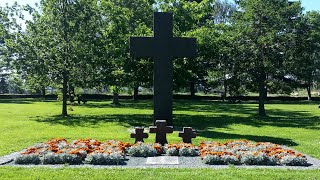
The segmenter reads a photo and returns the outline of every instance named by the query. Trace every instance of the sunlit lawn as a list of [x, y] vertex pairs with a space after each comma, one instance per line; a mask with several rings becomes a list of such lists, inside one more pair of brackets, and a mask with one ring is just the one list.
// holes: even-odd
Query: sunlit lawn
[[[192, 141], [196, 144], [202, 141], [225, 141], [231, 139], [246, 139], [256, 141], [268, 141], [286, 145], [316, 158], [320, 158], [320, 110], [316, 103], [308, 102], [283, 103], [279, 102], [268, 103], [266, 107], [269, 117], [265, 118], [259, 118], [256, 116], [257, 104], [253, 103], [248, 103], [232, 104], [227, 102], [209, 101], [176, 101], [174, 104], [174, 121], [175, 133], [167, 135], [169, 142], [177, 142], [181, 141], [177, 131], [182, 129], [183, 126], [190, 126], [194, 128], [198, 131], [198, 137]], [[110, 101], [98, 102], [89, 102], [85, 105], [77, 106], [72, 107], [74, 111], [70, 111], [70, 117], [64, 118], [59, 116], [61, 109], [61, 103], [54, 101], [43, 101], [28, 99], [23, 100], [0, 100], [0, 129], [1, 133], [0, 140], [0, 156], [23, 149], [36, 143], [46, 141], [51, 138], [60, 137], [66, 138], [70, 140], [82, 138], [90, 138], [102, 141], [112, 139], [133, 142], [130, 138], [130, 130], [135, 126], [142, 126], [147, 127], [152, 125], [152, 101], [122, 101], [120, 106], [113, 106]], [[150, 133], [150, 137], [146, 141], [151, 143], [154, 139], [154, 135]], [[34, 172], [43, 173], [35, 168]], [[8, 171], [2, 167], [2, 171]]]

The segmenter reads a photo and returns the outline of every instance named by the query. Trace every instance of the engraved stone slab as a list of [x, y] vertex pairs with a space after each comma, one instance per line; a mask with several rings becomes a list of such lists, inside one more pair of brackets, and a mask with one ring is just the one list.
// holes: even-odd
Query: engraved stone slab
[[179, 163], [178, 157], [172, 156], [160, 156], [158, 157], [148, 157], [147, 160], [146, 164], [151, 165], [178, 165]]

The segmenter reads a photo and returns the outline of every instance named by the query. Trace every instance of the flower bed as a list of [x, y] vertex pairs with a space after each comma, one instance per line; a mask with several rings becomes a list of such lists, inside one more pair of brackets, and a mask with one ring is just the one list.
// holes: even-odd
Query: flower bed
[[165, 154], [171, 156], [198, 156], [199, 154], [197, 147], [196, 148], [193, 144], [185, 143], [181, 143], [177, 144], [169, 144], [164, 147], [165, 150]]
[[122, 164], [124, 159], [125, 153], [126, 148], [131, 145], [128, 143], [124, 143], [120, 141], [107, 141], [103, 143], [96, 140], [88, 139], [82, 139], [73, 141], [69, 143], [64, 139], [53, 139], [45, 143], [36, 144], [35, 146], [27, 148], [21, 155], [15, 159], [15, 164], [81, 164], [86, 163], [90, 164], [101, 165], [111, 164], [109, 165], [118, 164]]
[[172, 144], [167, 144], [163, 147], [162, 145], [157, 143], [151, 144], [147, 144], [140, 142], [137, 143], [128, 148], [128, 154], [132, 156], [139, 157], [150, 157], [165, 154], [163, 155], [174, 156], [197, 156], [199, 155], [198, 150], [194, 145], [186, 143]]
[[240, 141], [230, 141], [223, 144], [216, 142], [204, 142], [200, 143], [199, 147], [200, 155], [204, 163], [212, 165], [223, 164], [232, 164], [239, 165], [237, 164], [254, 165], [280, 165], [299, 166], [303, 166], [307, 165], [307, 158], [303, 155], [299, 153], [294, 152], [293, 150], [287, 149], [277, 144], [270, 143], [266, 142], [257, 142], [257, 143], [249, 141], [242, 140]]
[[307, 165], [307, 159], [304, 155], [300, 154], [276, 144], [265, 142], [254, 142], [242, 140], [238, 141], [230, 141], [225, 143], [213, 142], [203, 142], [196, 146], [187, 143], [167, 144], [164, 146], [156, 143], [152, 144], [147, 144], [140, 142], [133, 144], [110, 140], [102, 143], [96, 140], [88, 139], [82, 139], [73, 141], [69, 143], [64, 139], [53, 139], [45, 143], [40, 143], [28, 148], [17, 157], [14, 162], [17, 164], [72, 164], [115, 165], [124, 164], [125, 156], [128, 155], [138, 157], [148, 157], [161, 155], [174, 156], [196, 156], [200, 155], [203, 162], [210, 165], [225, 165], [229, 164], [240, 165], [278, 165], [299, 166], [303, 166]]

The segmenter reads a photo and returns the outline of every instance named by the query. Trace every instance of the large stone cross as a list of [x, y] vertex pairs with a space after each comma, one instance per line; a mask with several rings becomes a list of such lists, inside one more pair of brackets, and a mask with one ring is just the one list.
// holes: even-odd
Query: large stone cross
[[169, 133], [173, 133], [173, 127], [171, 126], [166, 126], [167, 124], [166, 120], [156, 120], [156, 126], [152, 126], [149, 128], [149, 132], [152, 133], [156, 133], [156, 143], [159, 143], [163, 145], [168, 143], [167, 139], [166, 138], [166, 134]]
[[187, 38], [173, 37], [173, 22], [172, 24], [173, 17], [172, 13], [154, 12], [154, 37], [130, 37], [130, 52], [131, 56], [136, 57], [153, 57], [154, 61], [154, 125], [156, 120], [162, 119], [167, 120], [168, 125], [172, 125], [172, 120], [173, 78], [173, 61], [172, 61], [174, 57], [196, 57], [196, 38]]

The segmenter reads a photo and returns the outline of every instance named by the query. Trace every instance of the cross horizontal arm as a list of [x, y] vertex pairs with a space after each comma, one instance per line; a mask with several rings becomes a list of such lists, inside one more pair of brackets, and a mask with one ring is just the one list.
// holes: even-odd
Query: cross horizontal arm
[[133, 57], [153, 57], [155, 56], [154, 49], [154, 38], [152, 37], [130, 37], [130, 55]]
[[173, 133], [173, 126], [166, 126], [166, 133]]
[[153, 126], [149, 128], [149, 132], [152, 133], [157, 133], [157, 127], [155, 126]]
[[171, 52], [173, 53], [173, 57], [196, 57], [196, 38], [173, 38], [173, 41], [171, 45]]

